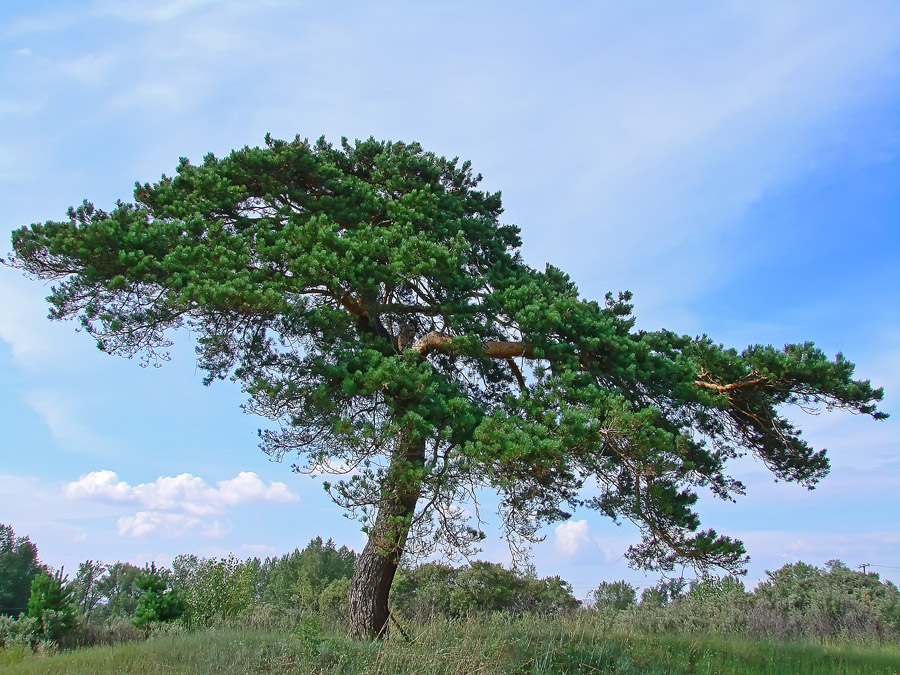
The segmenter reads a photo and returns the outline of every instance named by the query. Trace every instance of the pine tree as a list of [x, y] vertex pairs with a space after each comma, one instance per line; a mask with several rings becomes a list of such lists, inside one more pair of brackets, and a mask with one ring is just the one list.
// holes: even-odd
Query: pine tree
[[[107, 353], [164, 360], [172, 329], [187, 325], [198, 337], [199, 360], [208, 381], [234, 376], [249, 396], [248, 410], [274, 421], [274, 428], [262, 433], [262, 447], [276, 459], [299, 452], [298, 470], [318, 473], [355, 471], [352, 478], [326, 485], [336, 503], [361, 518], [369, 539], [357, 562], [350, 598], [351, 633], [359, 638], [383, 634], [388, 622], [387, 597], [402, 553], [443, 545], [470, 551], [483, 536], [477, 523], [467, 523], [460, 505], [486, 487], [500, 492], [505, 531], [514, 551], [521, 551], [544, 524], [565, 519], [573, 508], [586, 507], [636, 523], [644, 538], [626, 554], [637, 567], [668, 570], [679, 564], [739, 570], [747, 560], [741, 543], [701, 527], [693, 507], [702, 488], [726, 500], [743, 493], [743, 485], [727, 473], [728, 461], [749, 451], [781, 479], [812, 487], [829, 472], [825, 452], [811, 448], [781, 410], [785, 405], [849, 410], [878, 418], [882, 391], [853, 378], [854, 366], [840, 354], [832, 361], [811, 343], [730, 350], [708, 338], [634, 329], [630, 294], [608, 295], [603, 303], [582, 298], [566, 274], [552, 266], [536, 271], [522, 262], [518, 228], [500, 223], [501, 195], [482, 191], [469, 163], [437, 157], [414, 143], [279, 141], [267, 137], [266, 147], [240, 149], [221, 159], [209, 154], [199, 167], [182, 158], [175, 176], [135, 186], [134, 203], [119, 202], [109, 213], [85, 202], [63, 219], [14, 231], [12, 265], [35, 277], [58, 281], [50, 298], [52, 319], [77, 318]], [[599, 495], [584, 499], [581, 489], [587, 480], [600, 485]]]

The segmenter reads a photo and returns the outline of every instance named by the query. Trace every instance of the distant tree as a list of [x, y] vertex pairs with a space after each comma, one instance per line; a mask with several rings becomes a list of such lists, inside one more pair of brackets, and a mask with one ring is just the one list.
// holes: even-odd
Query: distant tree
[[77, 612], [73, 598], [73, 588], [61, 569], [60, 570], [52, 574], [46, 571], [42, 571], [33, 578], [28, 604], [28, 616], [37, 620], [41, 633], [51, 640], [57, 640], [77, 627]]
[[641, 594], [641, 604], [644, 605], [658, 607], [665, 607], [678, 598], [681, 597], [687, 585], [687, 581], [682, 577], [676, 577], [662, 580], [655, 585], [644, 589]]
[[135, 583], [138, 576], [141, 572], [141, 568], [126, 562], [119, 561], [107, 567], [106, 574], [97, 581], [97, 589], [101, 596], [101, 600], [96, 609], [102, 618], [107, 619], [115, 617], [131, 618], [136, 610], [141, 591]]
[[877, 574], [852, 570], [839, 560], [830, 560], [822, 569], [800, 562], [786, 565], [774, 572], [767, 572], [768, 578], [757, 587], [754, 594], [754, 605], [750, 623], [751, 633], [760, 637], [825, 639], [834, 638], [884, 639], [900, 637], [900, 590], [890, 581], [882, 581]]
[[42, 570], [38, 557], [37, 548], [27, 536], [16, 536], [12, 526], [0, 524], [0, 615], [14, 616], [27, 611], [33, 578]]
[[208, 626], [218, 620], [234, 619], [246, 613], [256, 602], [257, 581], [260, 563], [252, 558], [242, 562], [232, 554], [226, 557], [199, 558], [193, 555], [179, 555], [173, 561], [173, 576], [174, 586], [185, 604], [191, 623], [200, 626]]
[[322, 537], [316, 537], [302, 550], [298, 549], [279, 558], [270, 558], [262, 564], [261, 573], [264, 579], [263, 601], [273, 605], [316, 611], [318, 607], [319, 597], [326, 587], [336, 581], [353, 576], [356, 559], [356, 554], [345, 546], [337, 548], [332, 539], [323, 542]]
[[597, 588], [591, 592], [591, 596], [594, 602], [594, 606], [599, 609], [611, 609], [622, 610], [632, 606], [636, 603], [637, 593], [636, 588], [624, 580], [613, 582], [601, 582]]
[[108, 566], [95, 560], [88, 560], [79, 564], [78, 570], [72, 584], [74, 604], [79, 607], [86, 622], [90, 619], [92, 613], [103, 598], [102, 588], [101, 584], [104, 576], [107, 572]]
[[172, 588], [172, 577], [168, 570], [156, 567], [153, 563], [143, 569], [136, 577], [134, 583], [142, 594], [138, 597], [137, 606], [132, 621], [133, 626], [140, 628], [148, 628], [155, 623], [169, 622], [179, 618], [185, 612], [185, 604], [177, 591]]
[[514, 569], [507, 569], [499, 564], [482, 561], [475, 561], [458, 568], [436, 563], [426, 563], [415, 568], [401, 570], [391, 596], [394, 607], [404, 615], [416, 621], [429, 621], [436, 617], [458, 617], [496, 612], [515, 614], [531, 613], [545, 615], [554, 615], [576, 608], [578, 603], [569, 584], [558, 577], [537, 578], [534, 574], [523, 574]]
[[544, 616], [549, 616], [564, 613], [578, 608], [581, 603], [574, 596], [572, 585], [558, 576], [539, 578], [535, 576], [528, 576], [522, 579], [522, 588], [517, 594], [514, 606], [518, 612], [528, 612]]
[[[701, 527], [694, 506], [701, 488], [727, 500], [743, 493], [743, 485], [728, 474], [728, 461], [749, 451], [782, 479], [812, 487], [828, 473], [828, 458], [808, 445], [781, 407], [844, 409], [877, 417], [882, 391], [853, 378], [854, 366], [840, 354], [831, 361], [810, 342], [778, 348], [754, 345], [739, 353], [707, 338], [635, 329], [629, 292], [597, 302], [582, 298], [572, 281], [557, 268], [533, 269], [522, 262], [518, 228], [500, 223], [500, 194], [481, 191], [469, 164], [434, 156], [413, 143], [280, 141], [267, 138], [266, 148], [244, 148], [221, 159], [209, 154], [198, 167], [183, 158], [175, 176], [136, 186], [133, 205], [121, 202], [109, 213], [86, 202], [63, 219], [16, 229], [9, 264], [36, 278], [57, 281], [50, 297], [52, 319], [78, 318], [106, 353], [163, 360], [172, 330], [187, 325], [198, 338], [199, 365], [207, 372], [206, 382], [233, 376], [251, 397], [247, 409], [274, 421], [278, 428], [262, 433], [263, 448], [277, 459], [297, 451], [304, 458], [297, 470], [352, 475], [327, 487], [337, 503], [362, 520], [369, 537], [356, 565], [350, 596], [350, 634], [360, 638], [385, 634], [390, 588], [403, 553], [433, 551], [438, 544], [470, 552], [483, 536], [478, 523], [469, 524], [461, 504], [485, 487], [499, 491], [503, 526], [514, 554], [522, 553], [546, 523], [567, 519], [574, 508], [586, 507], [636, 523], [643, 537], [626, 555], [638, 568], [670, 570], [679, 565], [739, 571], [747, 561], [742, 543]], [[585, 499], [580, 490], [588, 482], [600, 485], [599, 495]]]

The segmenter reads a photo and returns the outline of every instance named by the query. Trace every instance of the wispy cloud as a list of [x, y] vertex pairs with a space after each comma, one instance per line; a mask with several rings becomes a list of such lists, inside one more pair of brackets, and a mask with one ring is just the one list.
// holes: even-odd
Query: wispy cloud
[[109, 15], [125, 21], [139, 23], [155, 23], [166, 22], [180, 18], [199, 9], [218, 4], [222, 5], [229, 4], [218, 0], [167, 0], [151, 3], [143, 2], [139, 0], [106, 0], [95, 3], [94, 12], [99, 15]]
[[88, 53], [72, 59], [59, 62], [56, 66], [61, 74], [67, 79], [75, 82], [82, 86], [99, 87], [108, 83], [111, 75], [115, 69], [116, 57], [111, 53], [94, 54]]
[[208, 521], [197, 517], [180, 514], [146, 511], [141, 511], [132, 516], [123, 516], [117, 520], [117, 530], [120, 535], [137, 538], [160, 536], [167, 538], [183, 538], [190, 537], [213, 538], [219, 538], [230, 532], [230, 527], [217, 520]]
[[244, 552], [256, 556], [274, 556], [277, 552], [276, 547], [263, 544], [242, 544], [240, 548]]
[[117, 444], [115, 440], [96, 432], [83, 422], [80, 407], [85, 403], [76, 399], [72, 395], [53, 389], [32, 390], [25, 395], [25, 401], [44, 421], [57, 445], [63, 449], [92, 454], [104, 454]]
[[[851, 567], [866, 563], [882, 565], [892, 565], [900, 551], [900, 532], [893, 530], [853, 533], [811, 533], [786, 529], [782, 530], [751, 531], [739, 533], [739, 537], [747, 544], [748, 550], [752, 551], [757, 570], [763, 568], [773, 570], [791, 562], [801, 561], [820, 566], [830, 559], [840, 559]], [[896, 579], [899, 575], [895, 572], [886, 572], [883, 576]]]
[[23, 288], [22, 282], [15, 282], [10, 279], [7, 272], [6, 278], [0, 279], [0, 326], [0, 339], [8, 344], [18, 364], [27, 368], [46, 366], [54, 368], [62, 364], [71, 354], [71, 340], [66, 340], [60, 331], [50, 326], [46, 318], [46, 304], [41, 296], [40, 289], [32, 288]]

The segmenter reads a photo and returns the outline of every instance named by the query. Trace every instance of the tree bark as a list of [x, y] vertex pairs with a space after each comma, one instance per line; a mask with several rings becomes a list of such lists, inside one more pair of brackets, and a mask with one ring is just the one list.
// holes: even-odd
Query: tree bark
[[387, 637], [389, 630], [388, 600], [391, 586], [403, 552], [421, 489], [421, 476], [419, 472], [424, 463], [424, 439], [413, 438], [408, 432], [400, 431], [396, 439], [375, 522], [369, 533], [369, 538], [356, 563], [349, 596], [349, 631], [352, 638], [361, 640]]

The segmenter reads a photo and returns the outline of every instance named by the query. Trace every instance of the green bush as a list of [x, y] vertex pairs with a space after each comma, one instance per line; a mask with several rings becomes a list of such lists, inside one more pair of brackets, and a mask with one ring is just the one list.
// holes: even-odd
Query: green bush
[[7, 648], [18, 646], [30, 649], [41, 638], [41, 633], [39, 620], [28, 616], [23, 613], [16, 618], [0, 615], [0, 647]]
[[35, 619], [38, 623], [41, 634], [48, 640], [58, 641], [77, 627], [76, 609], [73, 598], [73, 590], [61, 570], [52, 575], [46, 572], [42, 572], [33, 578], [31, 589], [31, 593], [28, 604], [28, 616]]
[[347, 623], [349, 615], [349, 603], [350, 579], [345, 577], [333, 581], [323, 589], [318, 598], [318, 604], [319, 612], [330, 627], [334, 629], [342, 629]]
[[671, 617], [670, 627], [674, 633], [728, 636], [745, 634], [753, 596], [746, 592], [743, 582], [732, 575], [723, 577], [708, 577], [694, 582], [687, 593], [675, 599], [666, 608]]
[[890, 581], [882, 582], [877, 574], [865, 574], [851, 570], [840, 561], [832, 560], [822, 569], [800, 562], [784, 566], [775, 572], [767, 572], [768, 579], [757, 587], [749, 623], [749, 631], [752, 636], [781, 639], [811, 638], [824, 639], [882, 640], [900, 637], [900, 591]]
[[202, 558], [180, 555], [173, 562], [175, 584], [187, 608], [190, 625], [201, 627], [209, 626], [215, 623], [235, 619], [246, 614], [257, 601], [256, 592], [259, 562], [252, 559], [245, 562], [239, 560], [233, 555], [221, 558]]
[[636, 590], [632, 585], [623, 580], [614, 582], [601, 582], [597, 588], [591, 592], [591, 596], [594, 602], [594, 607], [598, 609], [609, 609], [623, 610], [635, 605], [637, 595]]
[[135, 580], [135, 586], [143, 593], [138, 599], [137, 607], [132, 622], [135, 627], [149, 629], [152, 624], [169, 622], [179, 618], [185, 612], [185, 604], [177, 592], [171, 588], [171, 578], [167, 570], [157, 568], [151, 563]]
[[558, 577], [537, 578], [532, 574], [521, 574], [491, 562], [475, 561], [458, 569], [436, 563], [427, 563], [413, 569], [401, 569], [395, 579], [391, 594], [393, 608], [408, 618], [418, 622], [430, 621], [437, 617], [452, 618], [497, 612], [519, 615], [529, 613], [548, 615], [558, 614], [577, 608], [579, 603], [572, 594], [572, 586]]
[[281, 557], [267, 559], [259, 566], [259, 577], [260, 595], [263, 602], [287, 609], [316, 613], [319, 609], [320, 596], [329, 585], [338, 580], [352, 578], [357, 555], [345, 546], [337, 548], [332, 540], [323, 541], [321, 537], [315, 537], [303, 550], [297, 549]]

